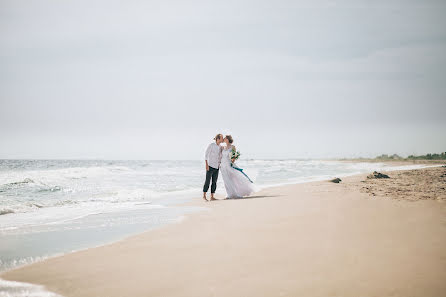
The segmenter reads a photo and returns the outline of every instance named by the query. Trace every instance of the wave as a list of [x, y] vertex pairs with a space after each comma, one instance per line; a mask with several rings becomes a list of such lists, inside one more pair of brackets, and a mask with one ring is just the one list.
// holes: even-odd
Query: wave
[[44, 231], [48, 231], [45, 226], [51, 227], [51, 229], [75, 228], [86, 220], [91, 222], [104, 220], [102, 218], [96, 219], [97, 216], [130, 211], [153, 210], [167, 207], [159, 204], [153, 204], [149, 202], [141, 203], [129, 202], [117, 203], [85, 202], [74, 205], [66, 205], [62, 207], [47, 207], [33, 211], [13, 211], [8, 213], [12, 214], [12, 217], [7, 217], [5, 208], [5, 216], [0, 216], [0, 234], [6, 234], [31, 233]]
[[38, 192], [53, 192], [62, 190], [62, 187], [57, 185], [52, 186], [40, 181], [36, 181], [30, 178], [25, 178], [25, 179], [18, 181], [11, 182], [0, 185], [0, 192], [4, 193], [9, 191], [11, 190], [24, 189], [29, 188], [29, 190], [34, 190]]
[[53, 187], [43, 188], [39, 189], [38, 192], [54, 192], [62, 190], [63, 189], [59, 186], [51, 186]]
[[7, 183], [6, 184], [0, 185], [2, 187], [8, 187], [20, 185], [24, 184], [33, 183], [35, 183], [33, 182], [35, 181], [30, 178], [25, 178], [25, 179], [20, 181]]
[[9, 209], [0, 209], [0, 215], [4, 215], [8, 214], [15, 213], [13, 210]]
[[45, 290], [44, 286], [36, 285], [27, 283], [12, 281], [8, 281], [0, 278], [0, 297], [7, 297], [11, 296], [18, 297], [37, 296], [42, 297], [62, 297], [62, 296], [49, 291]]
[[30, 183], [34, 183], [34, 181], [30, 178], [25, 178], [24, 180], [19, 182], [13, 183], [10, 184], [17, 184]]

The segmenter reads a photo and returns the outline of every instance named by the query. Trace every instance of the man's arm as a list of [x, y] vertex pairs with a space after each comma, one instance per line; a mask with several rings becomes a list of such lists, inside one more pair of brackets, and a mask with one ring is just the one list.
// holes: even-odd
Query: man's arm
[[219, 155], [219, 169], [220, 167], [222, 158], [223, 146], [220, 145], [219, 148], [220, 148]]
[[211, 146], [209, 145], [205, 153], [205, 159], [206, 171], [209, 171], [209, 167], [208, 163], [210, 151]]

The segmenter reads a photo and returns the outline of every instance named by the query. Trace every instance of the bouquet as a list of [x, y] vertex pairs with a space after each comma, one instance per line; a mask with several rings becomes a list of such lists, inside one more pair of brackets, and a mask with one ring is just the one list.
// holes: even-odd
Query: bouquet
[[230, 153], [230, 156], [231, 160], [235, 161], [236, 159], [237, 161], [240, 156], [241, 155], [239, 151], [236, 151], [234, 147], [233, 147]]

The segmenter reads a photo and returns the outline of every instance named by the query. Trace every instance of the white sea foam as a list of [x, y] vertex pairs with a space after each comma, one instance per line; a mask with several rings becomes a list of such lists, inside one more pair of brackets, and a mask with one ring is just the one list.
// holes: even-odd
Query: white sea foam
[[[32, 229], [32, 227], [40, 226], [59, 225], [84, 218], [94, 215], [133, 210], [163, 208], [163, 205], [158, 205], [147, 202], [141, 204], [129, 202], [115, 203], [87, 202], [74, 205], [66, 205], [63, 207], [50, 207], [41, 209], [36, 212], [28, 212], [16, 213], [13, 217], [5, 215], [0, 217], [0, 234], [8, 234], [20, 232], [36, 232], [38, 229]], [[49, 230], [40, 228], [39, 230]]]
[[0, 297], [61, 297], [63, 296], [48, 291], [42, 286], [19, 282], [11, 281], [0, 279]]

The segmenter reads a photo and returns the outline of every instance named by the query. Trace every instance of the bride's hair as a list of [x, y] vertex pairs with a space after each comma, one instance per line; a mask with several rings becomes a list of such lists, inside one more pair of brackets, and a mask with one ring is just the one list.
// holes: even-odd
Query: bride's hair
[[234, 143], [233, 142], [233, 139], [231, 135], [226, 135], [225, 137], [227, 138], [230, 144]]
[[214, 140], [220, 139], [224, 136], [221, 134], [217, 134], [214, 138]]

